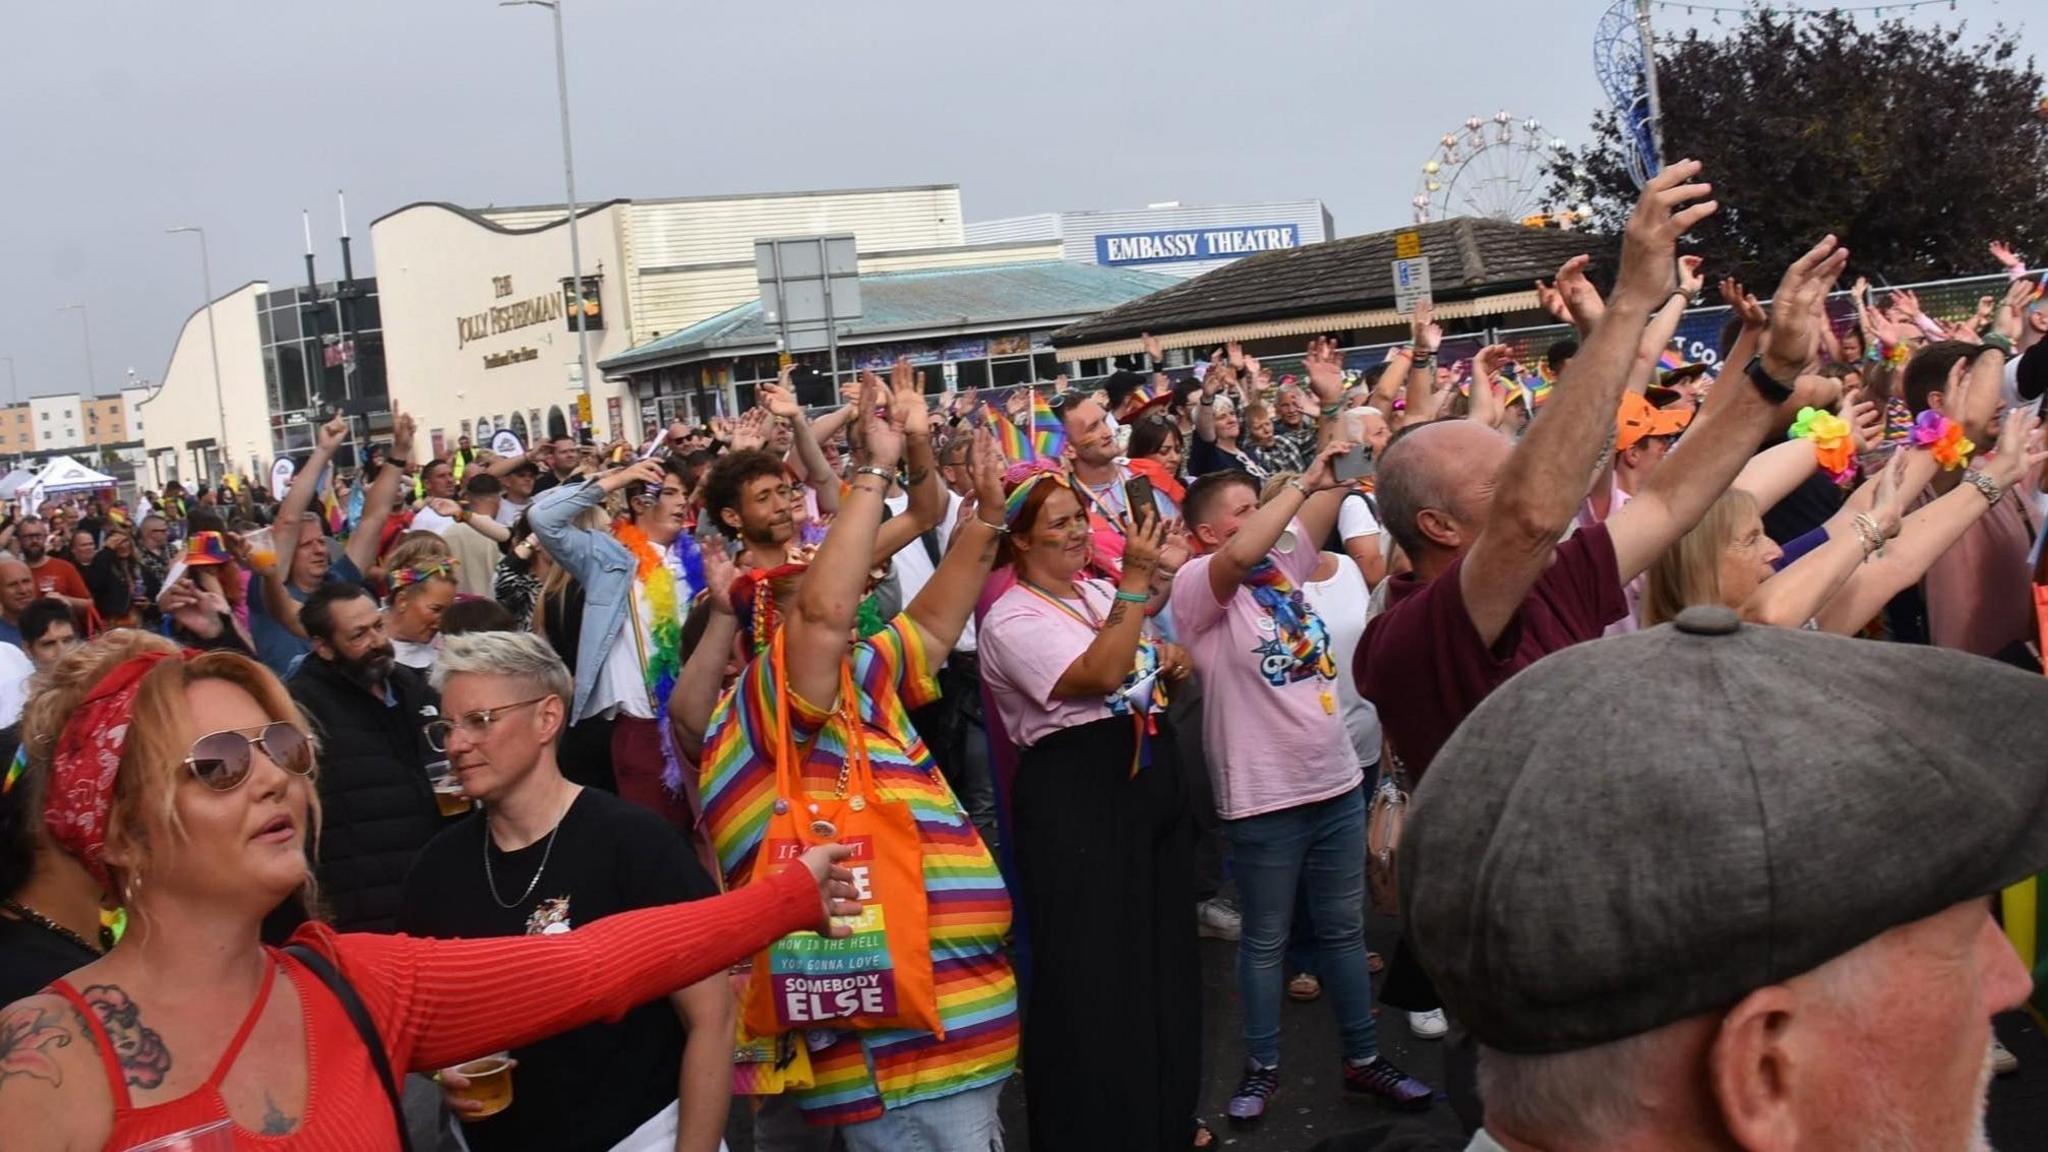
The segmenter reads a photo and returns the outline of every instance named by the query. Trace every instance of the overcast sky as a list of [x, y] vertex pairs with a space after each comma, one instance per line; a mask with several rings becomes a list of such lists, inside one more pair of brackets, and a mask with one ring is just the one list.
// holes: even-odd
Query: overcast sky
[[[1505, 108], [1581, 144], [1600, 95], [1590, 63], [1593, 31], [1606, 2], [1299, 0], [1039, 0], [1031, 5], [889, 0], [852, 4], [565, 0], [580, 193], [583, 200], [958, 182], [968, 221], [1039, 211], [1310, 197], [1326, 202], [1342, 235], [1400, 225], [1433, 141], [1467, 116]], [[338, 272], [335, 189], [346, 189], [363, 272], [371, 218], [416, 199], [479, 205], [560, 201], [562, 188], [549, 13], [482, 0], [204, 0], [37, 3], [7, 3], [0, 59], [8, 127], [0, 136], [1, 357], [13, 357], [21, 396], [83, 389], [87, 373], [79, 315], [63, 305], [89, 305], [95, 381], [102, 392], [119, 387], [128, 368], [153, 381], [165, 368], [179, 324], [203, 300], [196, 238], [162, 233], [184, 223], [207, 228], [217, 295], [251, 279], [302, 279], [300, 208], [312, 208], [323, 278]], [[2023, 22], [2026, 0], [1961, 0], [1959, 13], [1928, 8], [1923, 19]], [[2034, 56], [2048, 59], [2048, 17], [2037, 17], [2021, 36]], [[1689, 19], [1675, 8], [1657, 16], [1675, 28]]]

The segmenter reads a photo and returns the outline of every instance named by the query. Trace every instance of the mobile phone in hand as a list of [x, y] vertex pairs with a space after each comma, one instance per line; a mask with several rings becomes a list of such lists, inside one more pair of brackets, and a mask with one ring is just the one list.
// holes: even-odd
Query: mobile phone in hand
[[1332, 462], [1333, 478], [1342, 483], [1350, 483], [1376, 475], [1376, 464], [1369, 446], [1360, 442], [1346, 452], [1335, 457]]
[[1126, 513], [1135, 525], [1141, 519], [1141, 511], [1157, 515], [1157, 507], [1152, 484], [1149, 478], [1142, 476], [1135, 476], [1125, 481], [1124, 487], [1127, 503]]

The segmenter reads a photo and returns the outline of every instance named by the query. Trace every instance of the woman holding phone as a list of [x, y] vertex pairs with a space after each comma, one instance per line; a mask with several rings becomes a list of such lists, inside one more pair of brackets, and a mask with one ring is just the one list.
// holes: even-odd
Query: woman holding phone
[[1025, 1063], [1031, 1146], [1045, 1150], [1166, 1148], [1207, 1136], [1194, 1117], [1199, 1080], [1200, 988], [1194, 914], [1194, 828], [1190, 789], [1172, 740], [1157, 738], [1169, 687], [1193, 671], [1186, 652], [1144, 634], [1167, 527], [1147, 502], [1120, 526], [1126, 538], [1119, 583], [1081, 578], [1090, 554], [1090, 520], [1066, 473], [1040, 470], [1011, 487], [998, 563], [1013, 566], [1017, 582], [989, 609], [979, 629], [983, 674], [1008, 736], [1021, 750], [1012, 799], [1018, 869], [1027, 906], [1034, 971], [1027, 1010], [1035, 1050], [1059, 1056]]
[[[44, 822], [52, 841], [129, 910], [128, 933], [102, 957], [0, 1012], [0, 1044], [9, 1074], [0, 1083], [0, 1126], [11, 1152], [130, 1147], [171, 1135], [227, 1132], [229, 1145], [291, 1150], [397, 1149], [403, 1124], [380, 1064], [398, 1072], [445, 1067], [613, 1015], [706, 977], [791, 930], [828, 927], [828, 916], [856, 913], [841, 848], [814, 849], [796, 865], [729, 896], [612, 916], [558, 936], [439, 941], [301, 928], [287, 952], [264, 947], [258, 935], [265, 913], [310, 884], [306, 845], [318, 828], [314, 747], [284, 686], [255, 660], [232, 652], [136, 651], [117, 632], [66, 655], [23, 737], [31, 771], [44, 780]], [[346, 1000], [358, 1000], [364, 1019], [354, 1023]]]

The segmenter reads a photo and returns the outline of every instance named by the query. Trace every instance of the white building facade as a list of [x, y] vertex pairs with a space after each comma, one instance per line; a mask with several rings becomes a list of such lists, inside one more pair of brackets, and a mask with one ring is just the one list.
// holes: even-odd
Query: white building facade
[[[247, 283], [213, 302], [211, 320], [218, 326], [215, 340], [209, 341], [209, 310], [202, 306], [186, 318], [158, 387], [124, 400], [133, 436], [137, 428], [150, 464], [146, 477], [153, 488], [177, 478], [189, 486], [219, 479], [222, 455], [234, 470], [249, 470], [251, 462], [268, 460], [272, 453], [271, 419], [259, 336], [257, 300], [270, 290], [266, 281]], [[219, 391], [217, 395], [213, 356], [217, 344], [219, 361]], [[225, 422], [226, 444], [220, 443]]]
[[1186, 278], [1199, 275], [1249, 255], [1318, 243], [1335, 237], [1329, 210], [1317, 199], [1222, 205], [1185, 205], [1175, 202], [1122, 211], [1076, 211], [1036, 214], [970, 224], [964, 229], [968, 243], [1058, 242], [1064, 260], [1140, 270]]
[[[578, 411], [583, 389], [569, 283], [572, 267], [563, 209], [558, 206], [475, 209], [421, 202], [375, 220], [371, 228], [391, 397], [419, 420], [423, 438], [438, 432], [442, 449], [466, 435], [481, 444], [495, 431], [512, 429], [522, 440], [568, 434], [587, 424], [601, 441], [641, 427], [636, 401], [623, 380], [598, 379], [590, 391], [590, 412]], [[595, 364], [758, 297], [753, 244], [757, 239], [853, 232], [863, 273], [1058, 259], [1059, 245], [1049, 239], [969, 245], [956, 184], [891, 188], [617, 201], [590, 206], [578, 216], [591, 361]]]

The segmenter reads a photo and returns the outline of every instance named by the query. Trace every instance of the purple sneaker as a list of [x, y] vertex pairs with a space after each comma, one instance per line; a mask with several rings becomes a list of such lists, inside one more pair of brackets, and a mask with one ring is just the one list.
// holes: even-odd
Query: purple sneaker
[[1263, 1068], [1248, 1060], [1239, 1085], [1227, 1105], [1227, 1115], [1233, 1126], [1248, 1126], [1262, 1119], [1269, 1100], [1278, 1089], [1277, 1067]]
[[1406, 1111], [1425, 1111], [1430, 1107], [1433, 1091], [1428, 1085], [1408, 1075], [1382, 1056], [1364, 1065], [1356, 1065], [1347, 1060], [1343, 1065], [1343, 1077], [1346, 1090], [1353, 1093], [1373, 1095], [1381, 1098], [1394, 1108]]

